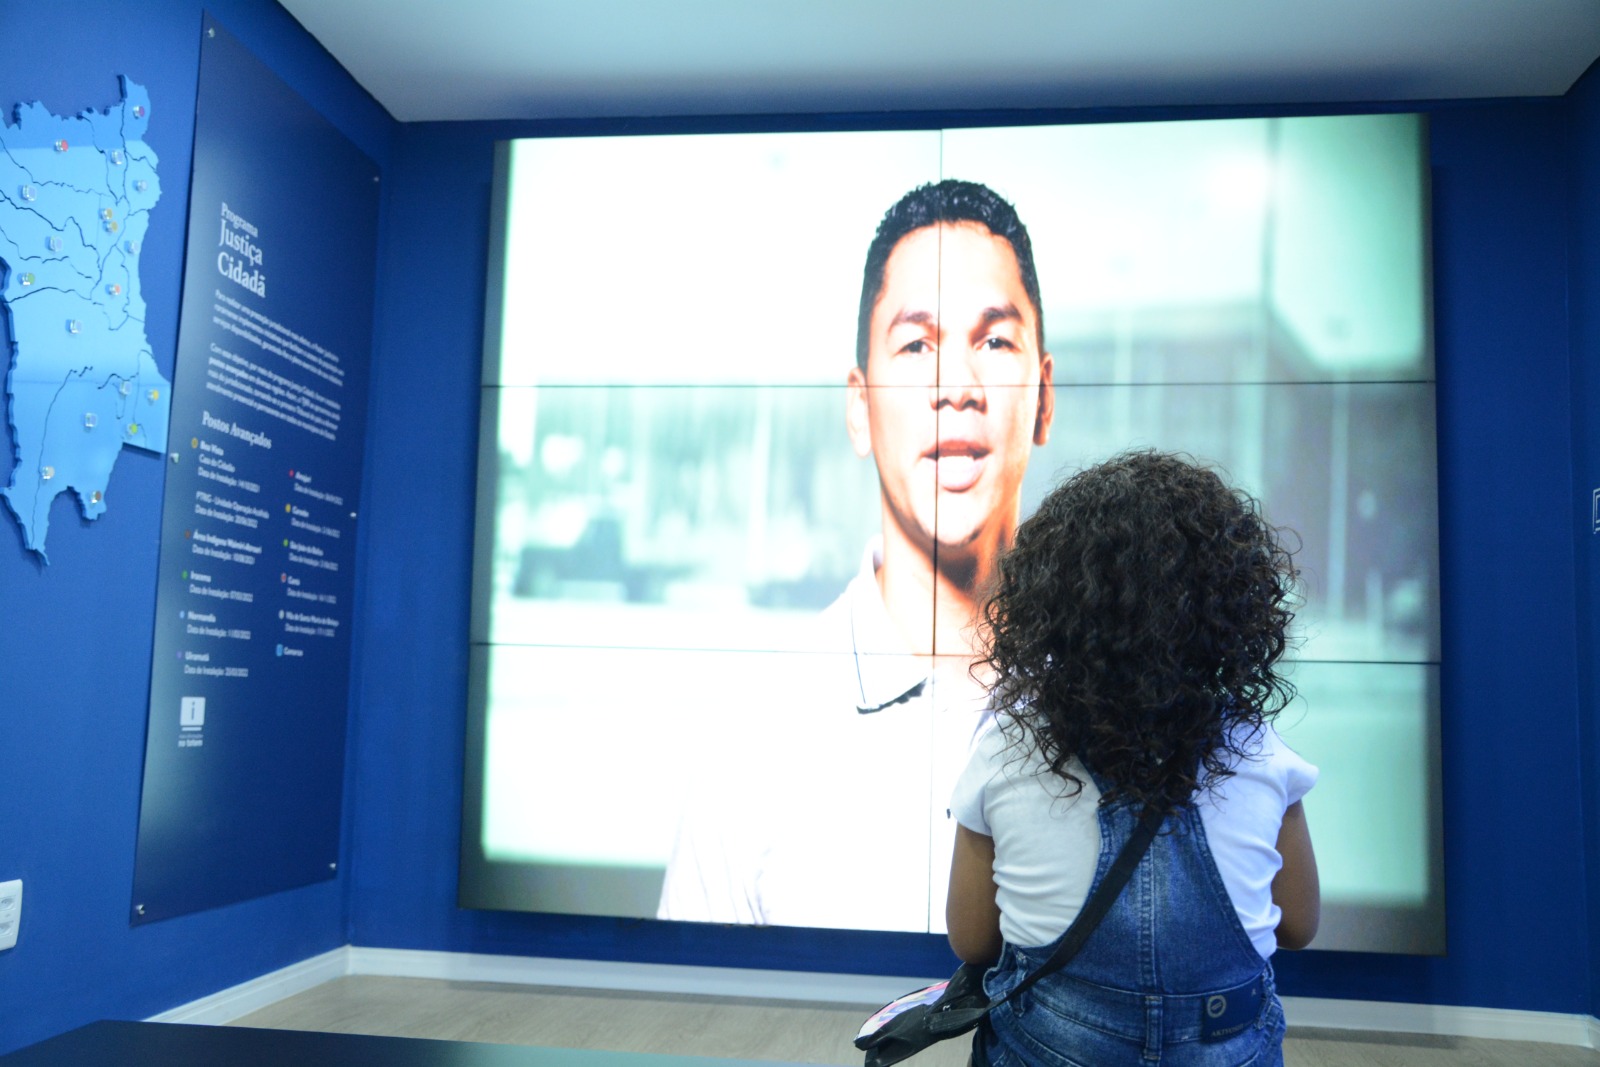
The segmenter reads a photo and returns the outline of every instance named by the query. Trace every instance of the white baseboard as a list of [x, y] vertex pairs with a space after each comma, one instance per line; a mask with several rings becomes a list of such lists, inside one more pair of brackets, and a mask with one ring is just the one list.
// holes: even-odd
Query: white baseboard
[[1523, 1041], [1600, 1048], [1600, 1021], [1592, 1016], [1506, 1009], [1292, 997], [1283, 997], [1284, 1010], [1289, 1026]]
[[[151, 1021], [222, 1024], [340, 976], [351, 975], [416, 978], [654, 993], [689, 994], [857, 1005], [870, 1011], [912, 988], [938, 980], [913, 978], [656, 964], [355, 947], [337, 949], [155, 1016]], [[1600, 1049], [1600, 1020], [1593, 1016], [1517, 1010], [1314, 998], [1284, 997], [1285, 1013], [1291, 1026], [1539, 1042]]]
[[774, 970], [766, 970], [418, 951], [351, 947], [351, 974], [408, 977], [659, 993], [688, 994], [850, 1004], [873, 1010], [911, 989], [940, 980]]
[[349, 973], [350, 948], [338, 948], [153, 1016], [146, 1021], [219, 1025], [229, 1023], [250, 1013]]

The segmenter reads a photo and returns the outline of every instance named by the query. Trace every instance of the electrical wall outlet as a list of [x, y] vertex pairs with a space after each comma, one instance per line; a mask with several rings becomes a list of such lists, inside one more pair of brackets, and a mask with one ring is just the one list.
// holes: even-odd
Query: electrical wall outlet
[[17, 942], [21, 911], [23, 885], [21, 879], [0, 882], [0, 950], [12, 948]]

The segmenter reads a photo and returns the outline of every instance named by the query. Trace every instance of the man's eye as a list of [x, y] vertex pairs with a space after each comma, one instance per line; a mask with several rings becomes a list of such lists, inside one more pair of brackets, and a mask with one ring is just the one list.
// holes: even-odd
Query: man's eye
[[1004, 337], [992, 335], [984, 338], [980, 345], [981, 349], [992, 351], [1016, 351], [1016, 345], [1010, 340]]
[[901, 347], [900, 353], [905, 354], [922, 354], [931, 353], [933, 349], [932, 345], [924, 339], [916, 339]]

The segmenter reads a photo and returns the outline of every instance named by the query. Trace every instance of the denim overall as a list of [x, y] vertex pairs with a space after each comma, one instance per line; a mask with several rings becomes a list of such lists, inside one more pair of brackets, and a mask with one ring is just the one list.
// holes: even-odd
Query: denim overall
[[[1107, 1067], [1160, 1064], [1177, 1067], [1271, 1067], [1281, 1064], [1285, 1024], [1270, 965], [1261, 958], [1241, 925], [1209, 849], [1198, 809], [1192, 806], [1168, 819], [1105, 918], [1073, 961], [1016, 998], [995, 1008], [974, 1038], [974, 1067]], [[991, 997], [1003, 996], [1048, 959], [1056, 943], [1031, 949], [1008, 945], [984, 981]], [[1102, 844], [1093, 885], [1098, 886], [1137, 823], [1137, 812], [1122, 805], [1098, 810]]]

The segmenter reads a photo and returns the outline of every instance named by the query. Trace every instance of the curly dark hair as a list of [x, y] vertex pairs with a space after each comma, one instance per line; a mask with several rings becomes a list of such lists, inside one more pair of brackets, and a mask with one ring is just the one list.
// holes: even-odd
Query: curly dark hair
[[1181, 808], [1231, 775], [1230, 758], [1293, 698], [1295, 688], [1276, 672], [1298, 600], [1297, 573], [1281, 530], [1265, 522], [1258, 502], [1188, 456], [1147, 450], [1126, 452], [1066, 479], [1017, 530], [1014, 547], [1000, 559], [994, 587], [979, 616], [984, 655], [974, 669], [993, 669], [996, 707], [1020, 726], [1045, 763], [1078, 794], [1084, 783], [1067, 768], [1074, 756], [1105, 786], [1101, 801]]

